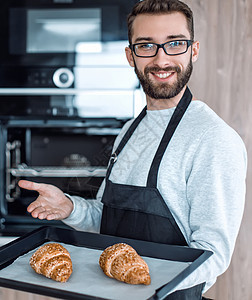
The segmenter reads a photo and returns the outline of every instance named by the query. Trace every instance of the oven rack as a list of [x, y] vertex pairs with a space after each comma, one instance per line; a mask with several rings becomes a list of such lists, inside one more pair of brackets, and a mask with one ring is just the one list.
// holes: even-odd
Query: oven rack
[[25, 176], [28, 177], [83, 177], [105, 177], [107, 168], [105, 167], [98, 166], [90, 167], [91, 166], [85, 167], [43, 167], [35, 166], [31, 167], [24, 165], [26, 164], [23, 164], [19, 165], [15, 168], [10, 168], [9, 171], [12, 176], [19, 177]]

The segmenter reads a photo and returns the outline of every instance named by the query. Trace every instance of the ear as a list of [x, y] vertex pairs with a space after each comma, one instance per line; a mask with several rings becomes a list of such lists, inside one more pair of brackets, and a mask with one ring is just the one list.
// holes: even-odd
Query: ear
[[135, 66], [132, 52], [130, 48], [128, 47], [126, 47], [125, 50], [126, 57], [130, 66], [133, 67]]
[[199, 41], [195, 41], [192, 46], [192, 62], [196, 62], [198, 58], [199, 54], [200, 46]]

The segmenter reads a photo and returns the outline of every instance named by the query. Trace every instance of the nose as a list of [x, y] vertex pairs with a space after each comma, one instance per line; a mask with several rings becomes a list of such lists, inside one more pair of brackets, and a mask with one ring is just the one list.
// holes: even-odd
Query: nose
[[158, 50], [158, 51], [155, 57], [154, 56], [154, 60], [153, 62], [157, 65], [161, 67], [161, 66], [165, 66], [170, 65], [170, 59], [169, 55], [166, 54], [163, 48], [160, 47]]

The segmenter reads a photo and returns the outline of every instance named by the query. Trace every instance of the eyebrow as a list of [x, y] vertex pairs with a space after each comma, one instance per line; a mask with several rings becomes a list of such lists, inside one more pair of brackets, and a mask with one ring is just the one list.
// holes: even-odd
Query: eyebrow
[[[185, 35], [181, 34], [177, 34], [179, 35], [171, 35], [167, 36], [167, 40], [180, 39], [188, 39]], [[138, 37], [137, 39], [136, 37], [135, 43], [147, 41], [148, 42], [153, 42], [153, 38], [149, 37]]]

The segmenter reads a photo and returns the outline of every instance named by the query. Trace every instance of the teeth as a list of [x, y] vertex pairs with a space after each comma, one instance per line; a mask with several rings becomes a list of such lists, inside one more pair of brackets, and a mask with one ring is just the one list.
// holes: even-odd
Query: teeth
[[166, 78], [172, 74], [170, 73], [163, 73], [159, 74], [156, 74], [156, 76], [159, 76], [157, 77], [164, 79], [162, 78]]

